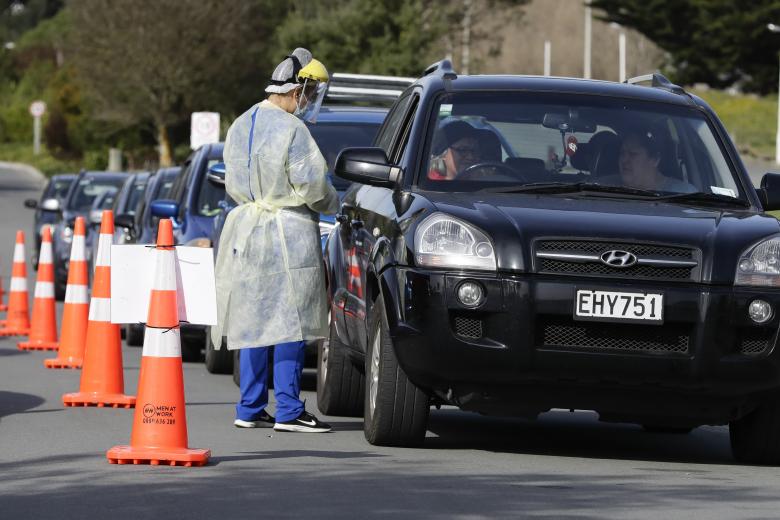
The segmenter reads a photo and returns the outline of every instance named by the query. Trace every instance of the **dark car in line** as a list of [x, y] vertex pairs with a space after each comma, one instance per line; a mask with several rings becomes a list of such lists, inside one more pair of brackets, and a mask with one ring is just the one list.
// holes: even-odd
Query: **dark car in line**
[[[361, 107], [332, 105], [322, 107], [316, 124], [309, 124], [308, 128], [324, 157], [328, 166], [328, 175], [340, 196], [344, 194], [350, 183], [332, 175], [336, 158], [343, 148], [354, 146], [369, 146], [373, 140], [387, 113], [387, 107]], [[238, 378], [237, 352], [229, 351], [225, 348], [216, 350], [208, 333], [205, 345], [205, 360], [207, 369], [213, 373], [234, 373], [234, 379]], [[214, 222], [213, 244], [215, 257], [218, 251], [219, 241], [224, 220], [231, 209], [235, 207], [235, 203], [227, 194], [222, 205], [225, 210], [219, 213]], [[328, 235], [334, 227], [334, 216], [320, 215], [320, 232], [323, 248]], [[224, 185], [224, 167], [213, 170], [210, 175], [212, 182], [217, 185]], [[307, 350], [307, 364], [312, 364], [316, 352], [313, 343]]]
[[133, 243], [134, 239], [133, 234], [134, 226], [128, 226], [128, 220], [134, 223], [137, 212], [138, 212], [152, 174], [151, 172], [139, 172], [132, 174], [117, 195], [112, 206], [115, 222], [114, 244], [120, 244]]
[[44, 188], [41, 195], [40, 200], [28, 199], [24, 202], [26, 207], [35, 210], [33, 229], [32, 235], [34, 239], [32, 250], [32, 264], [34, 269], [37, 270], [41, 240], [44, 225], [54, 226], [60, 219], [62, 215], [62, 207], [69, 188], [76, 176], [75, 174], [56, 174], [51, 177]]
[[[89, 223], [90, 213], [97, 198], [106, 193], [118, 192], [129, 176], [125, 172], [81, 171], [71, 185], [62, 208], [62, 218], [55, 226], [53, 234], [53, 245], [55, 276], [55, 297], [59, 300], [64, 300], [73, 232], [73, 228], [76, 217], [81, 216]], [[91, 249], [87, 245], [86, 252], [88, 264], [91, 265]], [[91, 239], [87, 236], [86, 243], [91, 245]]]
[[[116, 224], [124, 229], [126, 234], [124, 243], [133, 244], [150, 244], [156, 241], [158, 217], [152, 216], [150, 202], [157, 199], [164, 199], [168, 196], [177, 176], [182, 172], [180, 167], [162, 168], [151, 174], [142, 197], [133, 215], [119, 215], [115, 218]], [[143, 342], [144, 326], [140, 324], [125, 324], [125, 335], [126, 343], [130, 346], [142, 346]]]
[[[151, 212], [154, 217], [163, 218], [172, 218], [174, 238], [177, 245], [200, 247], [212, 247], [213, 219], [221, 210], [220, 206], [225, 196], [225, 188], [207, 181], [207, 173], [210, 166], [222, 162], [223, 143], [211, 143], [200, 147], [191, 153], [182, 168], [182, 172], [176, 178], [167, 197], [150, 201]], [[182, 344], [182, 356], [184, 361], [196, 361], [201, 359], [206, 333], [206, 327], [201, 325], [189, 325], [185, 324], [181, 326]]]
[[[780, 353], [776, 347], [780, 315], [780, 222], [763, 212], [780, 208], [780, 175], [766, 174], [759, 189], [755, 189], [724, 126], [706, 103], [657, 73], [620, 83], [564, 78], [516, 76], [458, 76], [447, 60], [432, 66], [393, 106], [372, 148], [342, 150], [335, 174], [352, 181], [325, 250], [331, 311], [330, 340], [321, 347], [318, 371], [318, 406], [326, 414], [364, 415], [364, 435], [371, 444], [409, 446], [423, 443], [430, 406], [451, 405], [481, 414], [532, 417], [552, 409], [594, 409], [603, 421], [636, 423], [651, 431], [683, 434], [700, 425], [729, 425], [733, 453], [740, 462], [780, 464]], [[467, 124], [474, 117], [484, 119], [510, 143], [518, 157], [504, 157], [492, 137]], [[447, 118], [459, 119], [457, 128], [441, 124]]]

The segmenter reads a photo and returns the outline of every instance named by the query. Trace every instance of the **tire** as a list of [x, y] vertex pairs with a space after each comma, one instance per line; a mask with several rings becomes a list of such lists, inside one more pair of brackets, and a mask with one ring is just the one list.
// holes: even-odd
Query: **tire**
[[730, 438], [733, 456], [742, 463], [769, 465], [780, 465], [780, 397], [773, 397], [759, 405], [754, 411], [745, 416], [730, 423]]
[[135, 324], [128, 324], [126, 327], [126, 344], [129, 346], [133, 346], [135, 347], [143, 345], [144, 331], [144, 326]]
[[355, 417], [363, 416], [365, 385], [365, 377], [348, 357], [346, 351], [347, 347], [337, 338], [335, 324], [331, 321], [329, 331], [329, 337], [318, 342], [317, 349], [317, 400], [318, 408], [324, 415]]
[[674, 427], [646, 424], [641, 425], [645, 431], [649, 433], [676, 434], [681, 435], [685, 435], [690, 433], [694, 428], [692, 427]]
[[194, 338], [188, 335], [182, 335], [181, 340], [182, 362], [198, 362], [202, 360], [202, 355], [201, 351], [203, 343], [203, 338]]
[[55, 292], [55, 301], [64, 301], [66, 292], [66, 284], [63, 282], [55, 280], [54, 286]]
[[380, 296], [371, 309], [369, 316], [369, 339], [365, 363], [364, 433], [368, 442], [374, 445], [389, 446], [414, 447], [422, 444], [425, 436], [430, 406], [429, 397], [409, 380], [398, 363], [389, 333], [383, 300]]
[[226, 339], [223, 335], [221, 346], [219, 350], [215, 350], [210, 334], [210, 330], [207, 330], [205, 345], [205, 363], [207, 371], [213, 374], [231, 374], [233, 371], [233, 352], [228, 350], [226, 344]]

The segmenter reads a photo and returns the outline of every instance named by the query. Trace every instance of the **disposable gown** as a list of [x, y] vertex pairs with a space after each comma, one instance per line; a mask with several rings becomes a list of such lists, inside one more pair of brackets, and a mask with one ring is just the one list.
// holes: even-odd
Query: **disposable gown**
[[339, 206], [338, 196], [326, 175], [326, 162], [307, 128], [299, 119], [266, 100], [253, 107], [237, 119], [228, 131], [223, 152], [226, 166], [226, 191], [239, 205], [228, 214], [221, 236], [215, 272], [216, 277], [218, 324], [211, 331], [214, 346], [220, 348], [222, 335], [227, 335], [228, 350], [268, 346], [279, 343], [323, 338], [327, 330], [327, 301], [318, 222], [320, 213], [335, 214]]

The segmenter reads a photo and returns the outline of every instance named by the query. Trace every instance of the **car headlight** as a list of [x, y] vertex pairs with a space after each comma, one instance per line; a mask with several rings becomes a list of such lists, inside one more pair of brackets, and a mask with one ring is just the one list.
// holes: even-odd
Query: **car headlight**
[[472, 225], [442, 213], [434, 213], [422, 221], [417, 228], [415, 235], [415, 259], [419, 265], [431, 267], [445, 267], [496, 270], [496, 260], [492, 243], [487, 235]]
[[199, 237], [201, 238], [196, 238], [189, 241], [184, 246], [195, 247], [199, 247], [206, 248], [211, 247], [211, 240], [204, 237]]
[[62, 231], [61, 229], [60, 237], [64, 242], [68, 243], [72, 242], [73, 233], [73, 229], [69, 226], [63, 226]]
[[322, 239], [326, 239], [334, 228], [336, 226], [332, 223], [320, 221], [319, 224], [319, 231]]
[[780, 234], [753, 245], [739, 257], [735, 279], [735, 285], [780, 287]]

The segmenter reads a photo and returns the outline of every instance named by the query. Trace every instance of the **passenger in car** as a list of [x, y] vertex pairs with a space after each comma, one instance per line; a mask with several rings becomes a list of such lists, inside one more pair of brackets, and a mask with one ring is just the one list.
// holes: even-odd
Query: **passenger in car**
[[605, 184], [612, 184], [647, 190], [680, 193], [688, 193], [698, 191], [694, 186], [687, 182], [669, 177], [658, 169], [662, 159], [663, 149], [658, 139], [650, 132], [634, 131], [626, 132], [622, 137], [618, 161], [619, 175], [606, 177], [600, 181]]
[[427, 177], [431, 180], [451, 180], [469, 167], [480, 162], [482, 154], [479, 139], [479, 131], [464, 121], [454, 121], [438, 129], [433, 139], [431, 162]]

